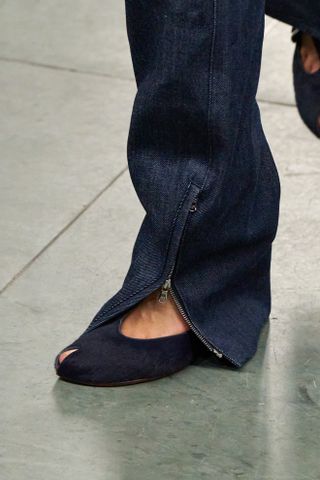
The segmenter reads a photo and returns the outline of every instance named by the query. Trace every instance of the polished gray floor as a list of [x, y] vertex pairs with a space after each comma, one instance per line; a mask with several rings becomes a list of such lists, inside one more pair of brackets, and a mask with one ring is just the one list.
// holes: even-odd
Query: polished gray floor
[[126, 139], [135, 88], [126, 39], [123, 4], [118, 0], [54, 0], [2, 0], [0, 4], [0, 102], [1, 114], [0, 205], [1, 413], [0, 480], [104, 480], [177, 479], [320, 480], [320, 277], [320, 144], [304, 127], [295, 109], [290, 67], [293, 48], [289, 40], [290, 28], [268, 19], [259, 96], [264, 126], [279, 167], [282, 183], [282, 204], [279, 234], [274, 248], [273, 277], [273, 310], [270, 323], [263, 333], [257, 356], [240, 371], [221, 368], [213, 360], [196, 364], [173, 377], [149, 384], [116, 389], [95, 389], [70, 385], [57, 380], [52, 364], [55, 353], [82, 332], [99, 306], [120, 286], [130, 258], [131, 250], [143, 213], [132, 187], [126, 165]]

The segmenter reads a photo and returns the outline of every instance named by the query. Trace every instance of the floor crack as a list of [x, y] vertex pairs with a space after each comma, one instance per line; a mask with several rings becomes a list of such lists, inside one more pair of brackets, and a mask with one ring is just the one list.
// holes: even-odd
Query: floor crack
[[106, 191], [128, 170], [128, 166], [126, 166], [106, 185], [73, 217], [62, 229], [60, 229], [56, 235], [35, 255], [8, 281], [0, 291], [0, 295], [4, 293], [29, 267], [46, 251], [76, 222]]
[[59, 71], [61, 71], [83, 75], [87, 75], [106, 78], [123, 81], [132, 82], [134, 81], [134, 77], [130, 78], [112, 75], [107, 73], [101, 72], [96, 72], [88, 70], [82, 70], [75, 67], [65, 67], [60, 65], [48, 64], [31, 60], [26, 60], [17, 58], [13, 58], [5, 57], [0, 56], [0, 62], [14, 63], [19, 64], [48, 69]]

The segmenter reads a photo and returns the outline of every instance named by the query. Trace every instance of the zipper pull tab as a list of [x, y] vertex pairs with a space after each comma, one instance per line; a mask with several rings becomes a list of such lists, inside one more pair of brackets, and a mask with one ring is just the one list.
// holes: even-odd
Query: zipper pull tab
[[197, 199], [198, 198], [194, 199], [189, 210], [191, 212], [196, 212], [197, 210]]
[[163, 285], [161, 291], [159, 295], [158, 300], [160, 303], [164, 303], [167, 301], [170, 287], [171, 287], [171, 280], [172, 279], [168, 278]]
[[213, 352], [220, 360], [223, 356], [224, 355], [215, 349], [213, 349]]

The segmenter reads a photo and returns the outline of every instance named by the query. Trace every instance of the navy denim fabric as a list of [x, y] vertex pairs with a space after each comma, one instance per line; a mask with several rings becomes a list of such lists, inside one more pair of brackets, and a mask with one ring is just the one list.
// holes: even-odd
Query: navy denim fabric
[[132, 181], [146, 214], [135, 244], [130, 267], [121, 289], [99, 311], [88, 328], [92, 330], [127, 310], [170, 278], [176, 299], [195, 331], [211, 350], [221, 355], [239, 367], [254, 354], [261, 329], [270, 313], [270, 268], [271, 246], [277, 230], [280, 187], [276, 168], [261, 126], [259, 110], [255, 99], [260, 67], [265, 5], [263, 0], [126, 0], [128, 34], [138, 89], [134, 104], [128, 144], [128, 161]]
[[320, 39], [320, 0], [266, 0], [266, 12], [267, 14], [292, 26], [319, 39]]

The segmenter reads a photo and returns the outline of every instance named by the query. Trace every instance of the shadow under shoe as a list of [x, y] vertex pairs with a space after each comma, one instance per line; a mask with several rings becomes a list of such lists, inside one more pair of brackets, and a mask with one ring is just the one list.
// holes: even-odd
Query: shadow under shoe
[[[120, 332], [121, 317], [111, 322], [106, 323], [81, 335], [75, 342], [66, 348], [56, 357], [55, 364], [57, 375], [64, 380], [75, 383], [94, 386], [119, 386], [150, 381], [170, 375], [188, 366], [195, 358], [195, 345], [197, 341], [191, 331], [176, 335], [151, 339], [138, 339], [127, 337]], [[59, 357], [63, 352], [72, 349], [78, 349], [69, 355], [60, 364]]]

